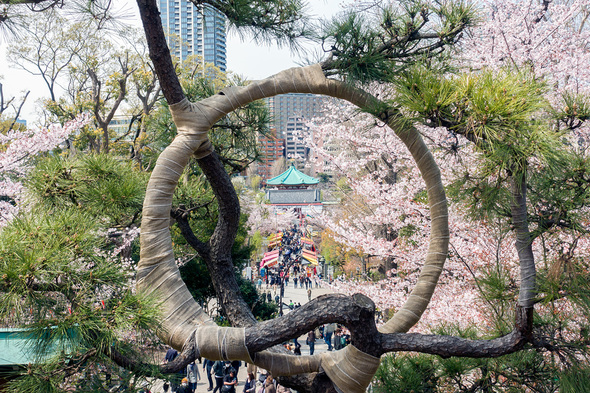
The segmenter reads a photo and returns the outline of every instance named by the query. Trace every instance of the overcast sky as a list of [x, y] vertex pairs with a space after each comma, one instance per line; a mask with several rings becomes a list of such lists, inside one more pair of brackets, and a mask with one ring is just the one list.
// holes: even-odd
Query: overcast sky
[[[236, 33], [229, 31], [227, 43], [227, 59], [228, 69], [248, 79], [260, 79], [274, 74], [284, 69], [298, 65], [302, 60], [298, 55], [290, 52], [288, 48], [278, 48], [274, 45], [258, 45], [246, 36], [242, 41]], [[23, 71], [19, 71], [9, 67], [6, 57], [6, 47], [7, 43], [3, 36], [0, 40], [0, 74], [5, 98], [21, 95], [23, 91], [30, 90], [31, 92], [23, 111], [21, 118], [28, 120], [29, 124], [36, 118], [35, 111], [36, 106], [35, 101], [48, 95], [46, 86], [40, 77], [33, 76]], [[309, 0], [312, 16], [331, 16], [341, 9], [340, 5], [343, 0]], [[136, 13], [136, 7], [133, 2], [126, 8]], [[139, 24], [139, 17], [132, 18]]]
[[[301, 61], [297, 54], [291, 53], [288, 48], [279, 49], [275, 46], [270, 47], [262, 45], [257, 45], [249, 40], [241, 41], [237, 35], [230, 32], [227, 44], [228, 46], [227, 51], [228, 69], [251, 79], [261, 79], [276, 73], [282, 70], [299, 65]], [[340, 5], [343, 0], [310, 0], [310, 10], [313, 17], [329, 17], [341, 10]]]

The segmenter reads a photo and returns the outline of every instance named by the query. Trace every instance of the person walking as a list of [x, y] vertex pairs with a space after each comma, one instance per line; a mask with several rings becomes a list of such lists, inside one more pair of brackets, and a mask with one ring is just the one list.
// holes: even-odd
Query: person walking
[[308, 301], [311, 301], [312, 295], [312, 291], [311, 286], [307, 289]]
[[324, 330], [324, 340], [328, 346], [328, 351], [332, 351], [333, 350], [332, 343], [332, 337], [334, 332], [336, 328], [336, 324], [334, 323], [330, 323], [325, 325]]
[[255, 377], [257, 374], [258, 368], [255, 364], [249, 363], [248, 362], [246, 366], [247, 372], [248, 374], [252, 373]]
[[236, 360], [231, 362], [231, 365], [235, 371], [235, 376], [237, 377], [239, 374], [239, 370], [241, 366], [241, 362], [240, 360]]
[[201, 377], [198, 368], [194, 360], [193, 362], [188, 365], [186, 370], [187, 374], [188, 384], [191, 391], [191, 393], [194, 393], [196, 389], [197, 383], [200, 379]]
[[213, 390], [212, 369], [213, 366], [215, 362], [211, 360], [205, 358], [203, 361], [203, 373], [208, 376], [207, 377], [209, 386], [208, 387], [207, 391], [209, 391]]
[[[179, 355], [177, 351], [171, 347], [169, 347], [166, 353], [165, 358], [165, 362], [168, 363], [173, 362], [176, 358]], [[182, 371], [181, 371], [179, 376], [178, 374], [173, 376], [172, 377], [170, 381], [171, 392], [175, 393], [178, 389], [179, 385], [180, 377], [182, 375]]]
[[336, 350], [338, 350], [342, 348], [341, 341], [341, 329], [337, 328], [334, 334], [334, 347], [332, 347]]
[[276, 387], [273, 380], [272, 376], [269, 375], [266, 379], [265, 383], [264, 384], [264, 393], [276, 393]]
[[221, 390], [224, 383], [223, 384], [224, 378], [224, 363], [221, 361], [215, 361], [215, 362], [212, 368], [212, 372], [215, 378], [216, 385], [213, 391], [213, 393], [215, 393], [219, 391], [221, 393]]
[[248, 373], [248, 376], [245, 382], [244, 388], [243, 389], [243, 393], [255, 393], [256, 385], [256, 381], [253, 373]]
[[221, 390], [222, 393], [236, 393], [236, 388], [238, 381], [236, 375], [236, 370], [232, 368], [231, 367], [228, 374], [224, 377], [223, 382], [223, 386]]
[[180, 385], [177, 390], [178, 393], [192, 393], [191, 389], [190, 389], [188, 380], [187, 378], [183, 378]]
[[314, 353], [316, 336], [314, 331], [313, 330], [309, 332], [307, 336], [306, 342], [309, 347], [310, 355], [313, 355]]

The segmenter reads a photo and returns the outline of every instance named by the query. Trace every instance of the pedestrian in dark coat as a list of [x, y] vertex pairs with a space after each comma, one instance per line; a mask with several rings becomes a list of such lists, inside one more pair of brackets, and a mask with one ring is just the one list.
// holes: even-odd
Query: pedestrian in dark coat
[[309, 347], [310, 352], [310, 356], [314, 354], [315, 342], [316, 338], [315, 333], [313, 330], [309, 332], [307, 336], [306, 342]]
[[208, 359], [204, 359], [203, 364], [203, 373], [207, 375], [209, 386], [207, 390], [209, 391], [213, 390], [212, 369], [214, 362], [214, 361]]

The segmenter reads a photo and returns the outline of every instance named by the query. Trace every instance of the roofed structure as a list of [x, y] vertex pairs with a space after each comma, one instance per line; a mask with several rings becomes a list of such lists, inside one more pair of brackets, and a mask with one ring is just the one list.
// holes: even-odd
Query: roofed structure
[[308, 186], [315, 185], [319, 183], [319, 179], [309, 176], [303, 173], [296, 169], [294, 165], [291, 165], [287, 170], [280, 175], [266, 181], [267, 186], [275, 186], [282, 189], [288, 189], [307, 188]]
[[314, 216], [322, 212], [321, 191], [313, 187], [319, 183], [319, 179], [307, 175], [296, 169], [292, 164], [287, 170], [280, 175], [266, 181], [267, 190], [266, 196], [270, 204], [279, 210], [287, 210], [292, 209], [298, 214], [301, 220], [307, 215]]

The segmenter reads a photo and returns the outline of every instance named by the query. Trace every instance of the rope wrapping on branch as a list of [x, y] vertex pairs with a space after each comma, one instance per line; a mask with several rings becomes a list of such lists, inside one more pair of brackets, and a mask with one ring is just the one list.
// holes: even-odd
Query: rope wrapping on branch
[[179, 136], [186, 140], [186, 142], [190, 149], [194, 151], [193, 155], [199, 159], [211, 154], [213, 150], [213, 146], [208, 137], [208, 131], [212, 125], [216, 120], [211, 119], [207, 116], [207, 112], [201, 103], [190, 103], [187, 98], [176, 104], [170, 105], [170, 111], [178, 132]]
[[245, 328], [220, 327], [212, 323], [199, 326], [195, 331], [196, 357], [200, 356], [212, 360], [241, 360], [265, 369], [273, 376], [288, 376], [316, 372], [323, 370], [340, 390], [347, 393], [364, 393], [377, 369], [381, 359], [362, 352], [351, 344], [343, 349], [311, 356], [298, 356], [268, 351], [263, 351], [255, 354], [252, 358], [245, 344]]
[[[318, 64], [311, 66], [286, 70], [262, 81], [254, 81], [250, 85], [223, 89], [220, 93], [193, 104], [186, 99], [169, 107], [179, 133], [169, 146], [160, 154], [147, 187], [142, 214], [140, 260], [137, 273], [137, 289], [149, 293], [159, 292], [163, 306], [163, 327], [159, 334], [163, 341], [180, 350], [194, 335], [198, 355], [213, 360], [242, 360], [263, 367], [277, 377], [325, 371], [337, 388], [346, 393], [364, 393], [379, 365], [379, 358], [367, 354], [350, 345], [341, 350], [312, 356], [295, 356], [266, 350], [251, 355], [245, 345], [245, 330], [241, 328], [222, 328], [215, 325], [201, 307], [195, 302], [182, 279], [175, 262], [170, 231], [170, 213], [173, 195], [179, 179], [191, 157], [204, 158], [213, 153], [213, 147], [208, 138], [208, 130], [223, 116], [251, 101], [287, 92], [322, 94], [346, 100], [362, 108], [378, 107], [378, 100], [361, 90], [342, 82], [326, 78]], [[388, 333], [406, 331], [417, 322], [429, 301], [446, 257], [448, 240], [447, 207], [439, 172], [432, 156], [416, 129], [397, 124], [393, 115], [389, 124], [411, 152], [426, 183], [431, 211], [432, 226], [429, 252], [419, 281], [405, 306], [379, 331]]]

